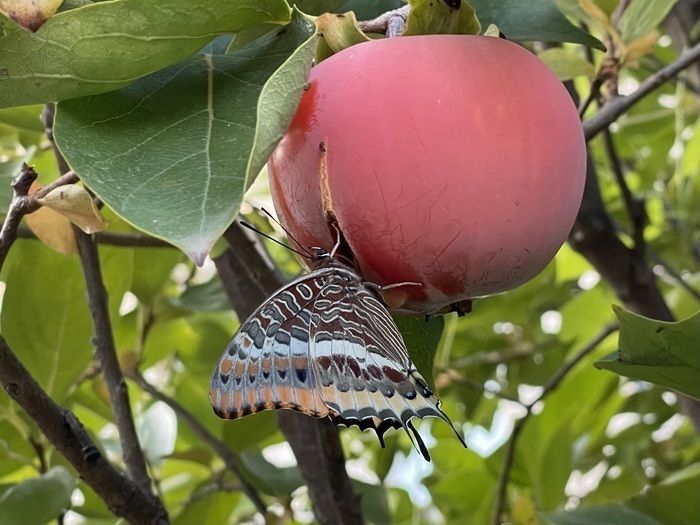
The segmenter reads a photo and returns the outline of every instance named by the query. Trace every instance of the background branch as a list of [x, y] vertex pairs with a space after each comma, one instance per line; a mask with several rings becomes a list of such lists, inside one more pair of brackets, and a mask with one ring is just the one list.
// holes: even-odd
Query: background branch
[[[295, 454], [300, 471], [307, 485], [317, 521], [322, 524], [343, 524], [352, 525], [364, 523], [360, 508], [359, 498], [355, 493], [346, 471], [338, 429], [328, 419], [316, 419], [288, 410], [278, 410], [276, 413], [280, 427]], [[240, 319], [245, 319], [263, 302], [285, 282], [260, 244], [250, 237], [235, 221], [224, 234], [231, 248], [214, 260], [227, 294]]]
[[700, 42], [686, 51], [675, 61], [644, 80], [631, 95], [613, 98], [592, 117], [583, 123], [584, 134], [587, 141], [593, 138], [631, 108], [634, 104], [691, 65], [700, 60]]
[[76, 470], [80, 476], [100, 497], [114, 514], [127, 520], [131, 525], [168, 525], [168, 517], [161, 505], [145, 495], [142, 491], [108, 462], [72, 412], [57, 405], [42, 389], [16, 357], [4, 339], [0, 336], [0, 383], [10, 396], [37, 425], [39, 429]]
[[619, 329], [619, 325], [615, 323], [606, 326], [589, 342], [580, 349], [570, 360], [566, 361], [558, 371], [546, 382], [540, 395], [532, 402], [524, 406], [527, 413], [520, 419], [515, 424], [507, 445], [502, 467], [497, 486], [496, 498], [490, 524], [495, 525], [500, 525], [505, 505], [507, 490], [510, 474], [514, 461], [517, 442], [526, 422], [532, 414], [532, 407], [542, 401], [560, 385], [573, 368], [594, 350], [610, 335]]
[[[93, 234], [93, 240], [99, 244], [131, 248], [142, 247], [169, 248], [176, 249], [174, 246], [160, 239], [143, 234], [133, 233], [109, 232], [106, 231]], [[29, 228], [20, 226], [17, 233], [18, 237], [28, 239], [39, 240]]]
[[146, 381], [140, 373], [136, 372], [129, 376], [146, 392], [152, 397], [165, 403], [195, 432], [199, 438], [207, 444], [220, 456], [227, 468], [237, 476], [241, 484], [241, 488], [246, 494], [259, 512], [265, 515], [267, 511], [266, 505], [254, 486], [249, 483], [240, 467], [240, 459], [226, 444], [210, 432], [200, 421], [175, 399], [165, 394]]
[[148, 495], [152, 495], [150, 478], [148, 474], [145, 458], [139, 443], [130, 406], [128, 390], [120, 366], [115, 346], [109, 314], [107, 294], [102, 277], [97, 246], [92, 239], [78, 228], [74, 226], [74, 231], [85, 279], [90, 313], [93, 322], [95, 355], [101, 367], [119, 434], [124, 460], [129, 477]]

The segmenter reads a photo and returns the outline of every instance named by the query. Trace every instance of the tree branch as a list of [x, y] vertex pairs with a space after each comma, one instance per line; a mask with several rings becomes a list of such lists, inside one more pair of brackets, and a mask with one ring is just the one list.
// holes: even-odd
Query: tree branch
[[129, 376], [146, 392], [152, 397], [165, 403], [195, 432], [200, 439], [206, 443], [220, 456], [227, 468], [237, 476], [241, 484], [241, 488], [246, 494], [259, 512], [265, 516], [267, 512], [267, 507], [255, 487], [248, 482], [240, 467], [240, 459], [226, 444], [210, 432], [201, 422], [176, 400], [160, 391], [146, 381], [140, 373], [134, 373]]
[[[352, 525], [364, 523], [360, 509], [359, 498], [355, 493], [346, 471], [338, 429], [327, 419], [319, 420], [288, 410], [278, 410], [277, 415], [280, 426], [295, 454], [300, 471], [305, 480], [318, 522], [322, 524], [341, 524]], [[224, 287], [239, 318], [244, 319], [285, 282], [260, 244], [248, 236], [238, 224], [234, 223], [224, 235], [231, 248], [215, 259]]]
[[358, 22], [359, 27], [364, 32], [385, 34], [388, 37], [395, 37], [400, 35], [404, 31], [406, 20], [410, 11], [410, 6], [406, 5], [394, 10], [386, 12], [372, 20]]
[[511, 470], [514, 462], [518, 439], [527, 421], [532, 414], [532, 407], [542, 401], [552, 392], [556, 390], [571, 370], [587, 356], [610, 335], [619, 329], [619, 325], [615, 323], [606, 326], [589, 342], [585, 345], [552, 376], [543, 387], [541, 394], [528, 405], [524, 405], [527, 413], [519, 420], [515, 424], [507, 445], [502, 467], [497, 486], [496, 498], [492, 515], [490, 521], [491, 525], [498, 525], [502, 524], [501, 517], [504, 511], [508, 484]]
[[635, 198], [628, 186], [620, 159], [616, 149], [613, 136], [609, 129], [606, 128], [603, 132], [603, 140], [606, 153], [610, 162], [610, 166], [618, 186], [620, 189], [626, 209], [631, 221], [633, 230], [632, 235], [634, 242], [634, 249], [643, 257], [646, 251], [646, 245], [644, 237], [644, 230], [647, 224], [647, 217], [643, 200]]
[[96, 357], [101, 367], [119, 434], [125, 463], [128, 475], [146, 494], [151, 495], [151, 481], [147, 470], [145, 458], [139, 443], [131, 410], [127, 386], [122, 373], [116, 351], [109, 314], [107, 294], [102, 277], [97, 246], [92, 239], [78, 228], [73, 227], [86, 283], [88, 303], [95, 334], [93, 340]]
[[678, 59], [643, 81], [637, 89], [631, 95], [617, 97], [611, 100], [592, 117], [583, 123], [584, 134], [587, 141], [592, 139], [627, 111], [637, 102], [688, 67], [700, 59], [700, 42], [681, 54]]
[[114, 514], [123, 518], [133, 525], [167, 525], [169, 519], [163, 508], [145, 494], [107, 461], [73, 413], [59, 406], [46, 394], [16, 357], [4, 339], [0, 336], [0, 383], [10, 396], [38, 426], [41, 431], [56, 448], [71, 464], [82, 478], [100, 497]]
[[[92, 235], [97, 244], [102, 244], [121, 247], [136, 248], [140, 247], [161, 248], [166, 248], [177, 249], [167, 242], [157, 238], [142, 234], [134, 233], [108, 232], [104, 231]], [[25, 227], [20, 227], [17, 232], [19, 238], [39, 240], [30, 229]]]

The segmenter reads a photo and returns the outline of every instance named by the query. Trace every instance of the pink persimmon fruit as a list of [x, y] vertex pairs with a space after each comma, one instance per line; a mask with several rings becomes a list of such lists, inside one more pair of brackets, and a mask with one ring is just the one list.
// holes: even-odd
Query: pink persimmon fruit
[[375, 40], [347, 48], [312, 68], [309, 84], [289, 129], [269, 160], [268, 170], [275, 207], [282, 223], [303, 245], [331, 248], [334, 237], [327, 221], [334, 217], [365, 280], [381, 285], [412, 281], [423, 285], [399, 287], [386, 296], [391, 308], [425, 314], [468, 299], [505, 291], [524, 283], [542, 270], [564, 242], [575, 220], [584, 187], [586, 160], [585, 141], [576, 108], [562, 83], [537, 57], [519, 45], [495, 37], [434, 35]]

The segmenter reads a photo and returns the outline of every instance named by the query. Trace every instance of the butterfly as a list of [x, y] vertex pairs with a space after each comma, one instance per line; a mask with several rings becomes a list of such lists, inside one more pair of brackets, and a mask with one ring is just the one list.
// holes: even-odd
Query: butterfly
[[352, 266], [341, 261], [335, 254], [340, 244], [340, 231], [335, 246], [330, 253], [318, 247], [308, 251], [312, 270], [279, 289], [248, 318], [234, 335], [215, 368], [211, 381], [210, 400], [215, 413], [223, 419], [235, 419], [267, 409], [292, 409], [314, 417], [329, 417], [336, 425], [355, 425], [362, 429], [373, 428], [384, 448], [384, 435], [389, 428], [403, 429], [424, 458], [430, 461], [427, 448], [411, 421], [413, 417], [436, 416], [449, 424], [462, 444], [466, 445], [446, 414], [441, 410], [439, 401], [411, 360], [401, 334], [377, 292], [378, 286], [364, 282]]

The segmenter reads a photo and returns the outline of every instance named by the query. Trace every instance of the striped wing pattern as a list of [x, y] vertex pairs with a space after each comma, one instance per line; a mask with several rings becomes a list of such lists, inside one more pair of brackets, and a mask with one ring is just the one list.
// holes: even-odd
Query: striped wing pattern
[[391, 427], [411, 430], [424, 457], [429, 460], [427, 450], [411, 423], [413, 417], [437, 416], [452, 425], [437, 399], [411, 361], [401, 335], [387, 310], [355, 272], [331, 259], [330, 264], [296, 280], [277, 292], [250, 317], [233, 337], [213, 375], [209, 396], [215, 411], [221, 418], [232, 419], [269, 408], [290, 408], [315, 417], [330, 417], [335, 423], [375, 429], [383, 446], [383, 433]]

